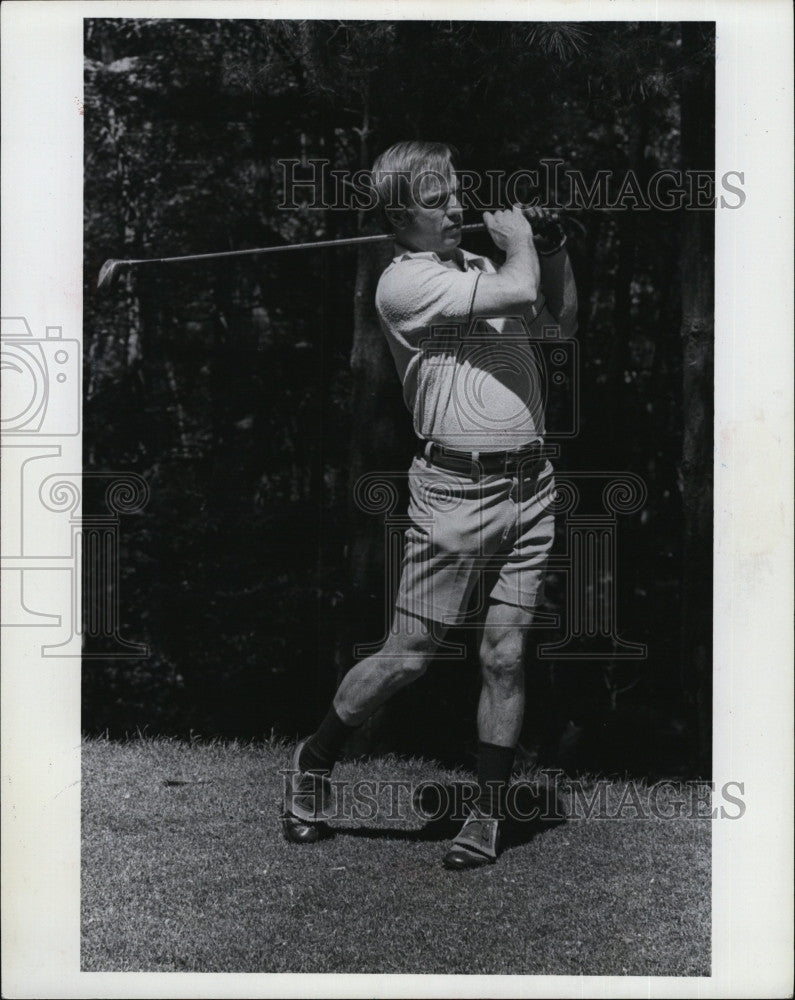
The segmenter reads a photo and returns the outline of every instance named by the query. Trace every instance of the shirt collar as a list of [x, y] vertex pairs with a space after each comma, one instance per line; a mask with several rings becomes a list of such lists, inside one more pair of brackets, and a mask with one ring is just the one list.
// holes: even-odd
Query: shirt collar
[[[472, 269], [484, 270], [485, 260], [483, 256], [471, 253], [458, 247], [452, 259], [465, 271]], [[396, 254], [393, 259], [393, 263], [408, 259], [429, 259], [444, 263], [435, 251], [413, 251], [396, 241], [394, 247]]]

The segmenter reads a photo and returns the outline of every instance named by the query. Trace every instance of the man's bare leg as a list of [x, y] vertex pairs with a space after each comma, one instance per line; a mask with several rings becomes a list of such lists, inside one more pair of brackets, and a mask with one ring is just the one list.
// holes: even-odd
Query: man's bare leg
[[283, 826], [285, 837], [293, 843], [314, 843], [324, 834], [322, 821], [331, 792], [328, 777], [350, 734], [394, 693], [423, 674], [428, 666], [443, 637], [444, 627], [435, 623], [427, 623], [397, 609], [390, 635], [380, 651], [357, 664], [346, 674], [326, 715], [316, 732], [297, 747], [293, 757], [293, 775], [286, 793]]
[[528, 626], [532, 623], [533, 611], [499, 603], [490, 604], [486, 617], [480, 649], [482, 684], [477, 719], [479, 740], [492, 744], [514, 748], [518, 742], [523, 721], [525, 698], [524, 653]]
[[495, 861], [498, 854], [498, 820], [504, 813], [505, 797], [524, 715], [524, 652], [527, 626], [532, 620], [532, 613], [512, 606], [495, 603], [487, 611], [480, 651], [482, 674], [482, 686], [477, 716], [479, 740], [477, 759], [478, 792], [475, 809], [465, 824], [442, 861], [446, 868], [457, 870], [475, 868]]
[[381, 650], [352, 667], [344, 677], [334, 698], [333, 705], [341, 720], [351, 727], [361, 725], [370, 715], [396, 692], [424, 674], [443, 638], [446, 627], [438, 623], [423, 621], [397, 608], [390, 634]]
[[300, 766], [301, 771], [326, 772], [331, 770], [349, 735], [397, 691], [425, 673], [444, 635], [445, 627], [437, 623], [426, 622], [397, 608], [390, 634], [380, 651], [356, 664], [345, 676], [334, 698], [333, 704], [319, 728], [301, 749]]

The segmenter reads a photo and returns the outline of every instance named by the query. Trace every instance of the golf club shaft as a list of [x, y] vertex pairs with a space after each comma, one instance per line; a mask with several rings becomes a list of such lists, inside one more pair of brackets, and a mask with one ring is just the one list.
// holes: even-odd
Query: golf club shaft
[[[100, 270], [97, 281], [97, 290], [108, 289], [121, 271], [131, 267], [147, 264], [163, 264], [215, 260], [248, 256], [285, 253], [291, 251], [313, 250], [392, 242], [395, 238], [393, 234], [380, 234], [378, 235], [350, 237], [282, 245], [217, 252], [164, 257], [120, 260], [112, 259], [105, 262]], [[461, 227], [461, 233], [485, 231], [487, 227], [482, 223], [472, 223]]]
[[[273, 246], [262, 248], [256, 248], [169, 257], [122, 260], [117, 263], [127, 266], [145, 264], [160, 264], [228, 258], [250, 255], [259, 255], [295, 251], [382, 243], [395, 240], [393, 234], [381, 234], [370, 236], [352, 237]], [[483, 223], [475, 223], [462, 226], [462, 232], [471, 232], [486, 229]]]

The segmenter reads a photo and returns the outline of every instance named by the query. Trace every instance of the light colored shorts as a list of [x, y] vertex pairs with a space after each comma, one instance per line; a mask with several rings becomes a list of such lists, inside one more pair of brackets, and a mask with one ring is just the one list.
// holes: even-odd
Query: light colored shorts
[[411, 523], [406, 532], [400, 583], [396, 603], [398, 608], [416, 617], [451, 625], [474, 623], [491, 601], [533, 610], [543, 597], [543, 575], [554, 537], [554, 516], [548, 509], [555, 497], [554, 469], [546, 458], [529, 464], [522, 476], [489, 475], [476, 479], [436, 467], [421, 457], [415, 457], [409, 470], [410, 499], [408, 512]]

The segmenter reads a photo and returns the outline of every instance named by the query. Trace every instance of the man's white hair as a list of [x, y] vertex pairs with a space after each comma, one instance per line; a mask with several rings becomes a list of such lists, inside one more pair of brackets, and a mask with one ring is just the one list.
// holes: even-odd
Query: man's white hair
[[425, 181], [436, 179], [442, 183], [450, 181], [458, 154], [455, 147], [445, 143], [414, 140], [396, 143], [379, 155], [375, 161], [372, 170], [372, 180], [380, 208], [387, 222], [391, 222], [389, 215], [390, 210], [408, 209], [419, 203]]

